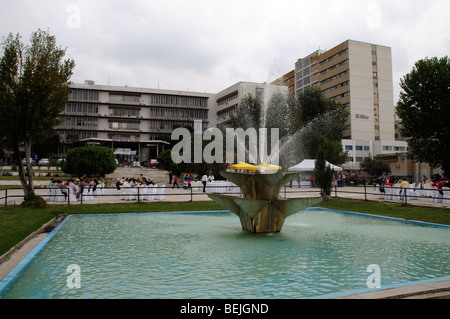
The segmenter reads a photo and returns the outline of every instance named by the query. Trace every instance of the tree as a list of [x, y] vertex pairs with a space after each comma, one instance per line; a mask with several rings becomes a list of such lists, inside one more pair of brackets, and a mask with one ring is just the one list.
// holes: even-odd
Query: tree
[[167, 169], [168, 171], [170, 166], [173, 162], [171, 156], [171, 149], [167, 149], [157, 155], [157, 160], [161, 167]]
[[270, 133], [270, 128], [279, 128], [279, 134], [280, 140], [290, 135], [295, 130], [293, 126], [293, 118], [291, 113], [297, 109], [298, 109], [298, 102], [293, 94], [285, 94], [278, 92], [273, 94], [268, 103], [264, 120], [266, 129], [267, 127]]
[[445, 173], [450, 172], [450, 157], [448, 151], [450, 147], [450, 62], [447, 56], [439, 59], [436, 57], [430, 59], [426, 58], [416, 62], [411, 72], [404, 76], [400, 83], [402, 90], [400, 93], [400, 98], [396, 108], [396, 112], [400, 119], [400, 132], [407, 140], [410, 153], [408, 156], [414, 160], [427, 163], [432, 166], [441, 167]]
[[248, 128], [259, 128], [261, 121], [261, 115], [262, 101], [258, 97], [254, 97], [249, 94], [243, 98], [238, 106], [235, 110], [231, 115], [230, 119], [231, 123], [231, 127], [236, 128], [243, 128], [244, 130]]
[[75, 148], [69, 151], [64, 162], [63, 161], [62, 169], [65, 173], [81, 177], [85, 175], [89, 177], [96, 176], [104, 176], [115, 171], [116, 167], [117, 167], [113, 151], [107, 147], [94, 147], [81, 147]]
[[278, 93], [274, 93], [264, 108], [260, 99], [247, 95], [241, 102], [236, 110], [231, 116], [231, 127], [245, 129], [252, 127], [257, 129], [263, 125], [267, 128], [279, 128], [280, 145], [279, 162], [281, 166], [286, 167], [296, 164], [300, 160], [306, 158], [315, 158], [317, 153], [320, 140], [325, 137], [328, 141], [326, 157], [328, 161], [338, 165], [345, 163], [348, 155], [342, 151], [342, 147], [340, 143], [345, 131], [349, 114], [348, 110], [342, 105], [326, 98], [318, 87], [305, 90], [297, 101], [293, 95]]
[[297, 117], [296, 122], [301, 123], [303, 125], [309, 122], [319, 116], [327, 112], [337, 108], [339, 104], [331, 100], [326, 98], [319, 87], [314, 86], [305, 90], [299, 95], [298, 100], [298, 104], [299, 110], [296, 115]]
[[55, 152], [60, 144], [60, 138], [59, 134], [55, 131], [53, 130], [49, 130], [49, 131], [46, 138], [38, 142], [33, 145], [33, 153], [37, 155], [39, 159], [43, 157], [45, 157], [51, 152]]
[[[33, 175], [30, 159], [31, 155], [31, 145], [45, 140], [50, 129], [58, 123], [58, 116], [67, 102], [70, 91], [69, 82], [74, 66], [73, 59], [63, 60], [66, 50], [57, 46], [55, 37], [44, 31], [38, 30], [32, 34], [29, 45], [24, 45], [19, 34], [14, 37], [11, 33], [2, 44], [3, 54], [0, 60], [0, 117], [2, 121], [0, 128], [0, 146], [10, 149], [14, 152], [14, 158], [19, 170], [19, 175], [25, 197], [25, 201], [29, 198], [34, 196]], [[28, 182], [25, 175], [25, 170], [20, 152], [22, 145], [25, 149], [26, 163], [28, 175]]]
[[369, 157], [367, 157], [363, 159], [363, 160], [360, 164], [360, 168], [365, 172], [371, 176], [372, 178], [376, 178], [384, 174], [390, 174], [391, 170], [389, 165], [385, 163], [384, 163], [377, 159], [373, 159]]
[[322, 139], [316, 156], [314, 172], [314, 181], [316, 185], [320, 187], [321, 193], [322, 198], [325, 198], [331, 194], [332, 182], [334, 172], [332, 168], [326, 164], [326, 157], [327, 148], [325, 139]]

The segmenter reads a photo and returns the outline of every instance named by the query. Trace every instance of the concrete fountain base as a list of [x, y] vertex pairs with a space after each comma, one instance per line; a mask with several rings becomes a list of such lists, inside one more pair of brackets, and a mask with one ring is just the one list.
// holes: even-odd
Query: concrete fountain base
[[321, 201], [321, 198], [280, 199], [279, 194], [282, 186], [289, 182], [297, 177], [299, 173], [284, 173], [278, 172], [274, 174], [248, 173], [221, 172], [222, 176], [231, 181], [241, 188], [243, 198], [216, 194], [209, 194], [208, 196], [217, 203], [239, 216], [241, 223], [243, 229], [254, 233], [261, 233], [280, 232], [284, 223], [285, 218], [300, 211]]

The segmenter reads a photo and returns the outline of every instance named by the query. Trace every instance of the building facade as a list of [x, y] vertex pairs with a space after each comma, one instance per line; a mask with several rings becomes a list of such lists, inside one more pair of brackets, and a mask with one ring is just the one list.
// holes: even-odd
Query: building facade
[[205, 93], [182, 91], [97, 85], [91, 81], [87, 81], [83, 84], [72, 84], [68, 103], [60, 116], [62, 123], [55, 128], [60, 136], [61, 145], [55, 154], [50, 154], [51, 157], [65, 157], [69, 149], [78, 142], [87, 145], [104, 145], [112, 148], [119, 160], [125, 162], [146, 161], [157, 156], [169, 143], [172, 130], [178, 126], [192, 126], [195, 120], [202, 120], [203, 128], [229, 124], [231, 115], [245, 96], [251, 95], [265, 101], [276, 91], [288, 92], [297, 96], [310, 86], [318, 86], [326, 97], [342, 104], [348, 108], [350, 114], [342, 143], [343, 150], [348, 152], [348, 161], [343, 167], [347, 169], [359, 169], [359, 164], [365, 157], [407, 151], [407, 142], [396, 140], [395, 109], [394, 105], [391, 50], [389, 47], [351, 40], [347, 40], [329, 50], [317, 50], [306, 56], [297, 60], [294, 69], [270, 84], [249, 82], [239, 82], [217, 93]]
[[291, 94], [295, 94], [295, 70], [292, 70], [281, 77], [273, 81], [271, 84], [276, 85], [284, 86], [288, 88], [288, 93]]
[[306, 89], [312, 87], [310, 86], [319, 85], [319, 55], [326, 51], [318, 50], [314, 52], [303, 58], [297, 59], [299, 60], [295, 63], [294, 78], [295, 84], [294, 88], [295, 96], [297, 97]]
[[[347, 107], [350, 113], [342, 143], [344, 151], [348, 151], [348, 162], [343, 166], [348, 169], [359, 169], [359, 164], [364, 157], [387, 153], [383, 147], [397, 148], [406, 151], [408, 144], [404, 141], [396, 141], [395, 108], [394, 104], [392, 70], [391, 48], [384, 46], [351, 40], [347, 40], [329, 50], [318, 50], [299, 60], [295, 64], [295, 94], [297, 98], [304, 90], [313, 86], [318, 86], [326, 98], [336, 101]], [[272, 83], [280, 83], [279, 78]]]
[[287, 92], [284, 86], [270, 84], [249, 82], [239, 82], [216, 94], [214, 98], [214, 103], [212, 103], [209, 121], [210, 127], [217, 127], [218, 125], [227, 126], [230, 122], [230, 116], [238, 106], [243, 98], [249, 95], [260, 98], [264, 103], [270, 96], [276, 92]]
[[64, 157], [73, 144], [79, 142], [89, 145], [101, 145], [111, 147], [120, 162], [142, 162], [156, 157], [168, 144], [173, 129], [177, 126], [193, 126], [193, 120], [201, 120], [205, 129], [209, 125], [208, 114], [214, 94], [153, 89], [135, 88], [96, 85], [91, 81], [87, 81], [83, 84], [72, 84], [69, 100], [60, 116], [62, 122], [55, 129], [59, 135], [61, 144], [55, 157]]

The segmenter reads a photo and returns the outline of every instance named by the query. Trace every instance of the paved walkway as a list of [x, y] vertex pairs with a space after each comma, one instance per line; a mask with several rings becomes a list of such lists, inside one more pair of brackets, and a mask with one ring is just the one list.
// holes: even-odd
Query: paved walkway
[[[209, 201], [207, 194], [202, 192], [201, 183], [198, 187], [194, 187], [191, 194], [191, 190], [182, 188], [182, 183], [180, 188], [172, 189], [170, 184], [158, 184], [159, 187], [164, 187], [164, 201], [177, 202], [198, 201]], [[365, 196], [364, 187], [360, 186], [358, 187], [338, 187], [336, 191], [333, 189], [331, 197], [335, 197], [362, 200], [366, 198], [371, 201], [394, 202], [401, 203], [401, 200], [385, 200], [383, 196], [377, 195], [376, 190], [372, 185], [367, 187]], [[104, 190], [104, 196], [96, 196], [91, 199], [84, 199], [82, 204], [117, 203], [125, 202], [125, 196], [118, 195], [115, 188], [109, 187]], [[284, 198], [319, 197], [319, 188], [294, 188], [286, 187], [281, 190], [280, 196]], [[450, 209], [450, 203], [437, 203], [428, 197], [413, 199], [407, 199], [407, 205], [414, 205], [426, 207], [436, 207]], [[7, 193], [7, 205], [19, 205], [23, 200], [23, 191], [20, 189], [9, 189]], [[35, 182], [36, 194], [43, 196], [48, 201], [50, 193], [47, 187], [48, 182], [39, 182]], [[0, 206], [5, 205], [5, 200], [6, 190], [0, 190]], [[0, 185], [19, 186], [15, 183], [2, 181]], [[63, 202], [58, 202], [52, 201], [51, 204], [67, 204], [67, 201]], [[130, 197], [126, 198], [137, 201], [137, 197]], [[74, 202], [73, 201], [69, 204], [80, 204], [80, 201]]]

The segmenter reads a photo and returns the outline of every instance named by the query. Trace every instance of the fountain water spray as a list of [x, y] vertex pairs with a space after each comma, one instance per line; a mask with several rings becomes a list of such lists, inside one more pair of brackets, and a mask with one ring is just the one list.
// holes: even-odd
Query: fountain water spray
[[[242, 197], [237, 197], [220, 194], [208, 194], [210, 198], [239, 216], [241, 224], [243, 229], [254, 233], [261, 233], [280, 232], [284, 223], [285, 218], [321, 201], [321, 198], [308, 198], [286, 199], [280, 198], [280, 190], [287, 183], [298, 177], [299, 173], [285, 173], [274, 170], [267, 170], [265, 163], [278, 165], [280, 156], [287, 155], [291, 157], [295, 156], [298, 150], [295, 146], [299, 144], [296, 140], [302, 134], [302, 130], [292, 135], [282, 139], [284, 145], [280, 145], [279, 131], [271, 131], [271, 154], [267, 154], [268, 140], [268, 123], [269, 93], [265, 90], [260, 123], [262, 127], [259, 131], [259, 153], [258, 162], [254, 162], [254, 156], [249, 152], [249, 160], [260, 165], [260, 170], [253, 172], [244, 173], [225, 171], [219, 173], [225, 178], [240, 187]], [[240, 141], [245, 147], [245, 138]], [[254, 146], [249, 143], [250, 148]]]

